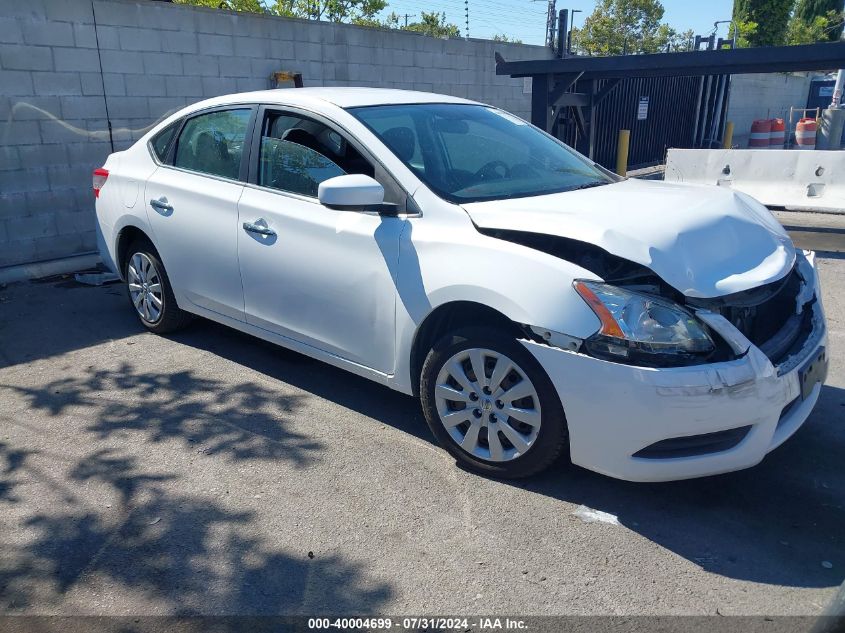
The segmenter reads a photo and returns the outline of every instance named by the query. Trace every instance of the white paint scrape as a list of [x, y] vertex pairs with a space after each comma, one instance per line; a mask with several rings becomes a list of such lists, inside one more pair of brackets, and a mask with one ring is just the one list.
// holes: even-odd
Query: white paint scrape
[[617, 516], [609, 513], [593, 509], [583, 505], [580, 505], [572, 514], [586, 523], [592, 523], [596, 522], [605, 523], [613, 525], [620, 525]]

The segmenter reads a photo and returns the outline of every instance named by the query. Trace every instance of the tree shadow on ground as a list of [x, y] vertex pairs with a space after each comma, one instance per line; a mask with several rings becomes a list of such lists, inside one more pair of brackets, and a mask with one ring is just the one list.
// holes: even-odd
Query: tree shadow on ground
[[83, 581], [104, 599], [125, 596], [143, 602], [155, 600], [157, 611], [179, 615], [208, 614], [266, 615], [311, 613], [376, 613], [392, 595], [390, 586], [369, 579], [361, 567], [335, 555], [310, 557], [304, 552], [294, 554], [273, 549], [251, 531], [252, 512], [234, 512], [207, 498], [168, 491], [164, 485], [175, 477], [167, 473], [152, 473], [134, 458], [116, 450], [99, 450], [78, 461], [69, 478], [77, 485], [99, 484], [120, 492], [121, 506], [108, 513], [72, 506], [34, 515], [25, 524], [36, 535], [30, 542], [6, 548], [0, 572], [0, 603], [9, 613], [33, 607], [43, 611]]
[[[826, 587], [841, 583], [845, 566], [845, 472], [840, 468], [845, 458], [845, 429], [840, 422], [845, 414], [845, 390], [826, 385], [812, 417], [796, 435], [752, 469], [715, 477], [676, 482], [647, 484], [617, 481], [562, 462], [526, 482], [507, 482], [556, 499], [617, 514], [622, 525], [711, 572], [738, 579], [789, 586]], [[322, 363], [280, 353], [276, 347], [205, 320], [173, 338], [181, 343], [204, 349], [404, 431], [433, 443], [416, 401]], [[822, 561], [833, 562], [833, 571], [822, 566]]]
[[7, 442], [0, 442], [0, 501], [13, 502], [19, 501], [20, 499], [15, 492], [15, 488], [22, 483], [18, 479], [19, 472], [26, 469], [28, 458], [38, 453], [36, 451], [12, 448]]
[[[159, 469], [158, 463], [114, 446], [165, 443], [233, 464], [257, 459], [284, 462], [300, 469], [320, 464], [323, 445], [309, 431], [303, 409], [309, 396], [273, 388], [265, 381], [209, 378], [202, 371], [146, 371], [128, 362], [114, 369], [62, 367], [70, 373], [54, 380], [8, 379], [0, 387], [26, 406], [0, 414], [0, 420], [27, 433], [45, 433], [43, 426], [76, 419], [93, 443], [87, 455], [70, 463], [60, 444], [46, 449], [19, 449], [8, 439], [0, 441], [0, 505], [13, 510], [4, 521], [3, 555], [0, 564], [0, 610], [10, 612], [59, 609], [69, 594], [94, 591], [109, 600], [151, 605], [165, 613], [260, 615], [308, 613], [341, 614], [377, 613], [393, 593], [389, 585], [370, 578], [362, 566], [341, 556], [279, 550], [254, 514], [183, 486], [175, 473]], [[42, 287], [14, 314], [7, 311], [0, 320], [4, 344], [0, 354], [0, 366], [11, 366], [139, 333], [141, 329], [114, 288], [49, 290], [63, 295], [49, 299]], [[119, 499], [118, 507], [97, 503], [97, 494]], [[89, 317], [99, 310], [105, 313], [94, 322]], [[30, 411], [38, 421], [38, 427], [26, 416]], [[49, 462], [56, 456], [58, 471]], [[46, 310], [61, 304], [64, 310]]]
[[190, 327], [170, 337], [178, 343], [209, 352], [306, 392], [333, 402], [428, 442], [434, 442], [416, 399], [327, 364], [279, 347], [235, 330], [201, 318]]
[[[797, 435], [751, 470], [711, 478], [663, 484], [630, 484], [561, 464], [527, 482], [514, 484], [553, 499], [584, 505], [617, 515], [623, 526], [717, 575], [749, 581], [801, 587], [830, 587], [840, 583], [845, 565], [845, 471], [844, 390], [826, 386], [815, 412]], [[313, 562], [270, 550], [256, 538], [230, 535], [221, 569], [205, 569], [200, 559], [211, 554], [206, 539], [199, 543], [191, 533], [216, 534], [219, 526], [244, 527], [251, 518], [190, 495], [174, 496], [163, 493], [168, 474], [139, 469], [130, 456], [98, 449], [72, 471], [77, 482], [106, 481], [120, 493], [128, 514], [117, 525], [99, 514], [80, 510], [34, 516], [29, 527], [40, 531], [35, 546], [12, 552], [9, 564], [0, 567], [0, 596], [5, 604], [33, 604], [33, 586], [47, 577], [60, 588], [96, 568], [119, 584], [166, 596], [173, 608], [190, 614], [200, 600], [198, 585], [191, 580], [195, 573], [212, 584], [225, 578], [231, 587], [208, 590], [223, 608], [268, 609], [277, 602], [289, 611], [312, 594], [297, 583], [327, 587], [327, 601], [343, 590], [333, 585], [338, 575], [350, 575], [363, 595], [360, 604], [376, 606], [391, 592], [387, 586], [370, 596], [362, 571], [341, 560], [331, 560], [312, 578]], [[78, 378], [68, 377], [34, 388], [12, 387], [33, 409], [54, 417], [69, 411], [94, 412], [87, 428], [100, 440], [124, 440], [138, 433], [151, 442], [169, 441], [232, 461], [254, 458], [287, 460], [297, 466], [318, 465], [321, 444], [308, 436], [308, 424], [290, 425], [306, 397], [320, 397], [432, 442], [415, 400], [343, 371], [203, 320], [172, 338], [174, 343], [208, 351], [312, 395], [282, 395], [262, 382], [208, 379], [190, 371], [167, 373], [138, 371], [128, 364], [116, 371], [91, 369]], [[21, 498], [20, 478], [36, 455], [14, 450], [8, 444], [0, 447], [0, 502]], [[140, 563], [143, 578], [134, 578], [131, 563], [135, 549], [148, 553]], [[337, 613], [360, 596], [351, 595], [336, 598]], [[121, 537], [93, 562], [104, 542], [117, 532]], [[99, 336], [106, 339], [112, 336], [107, 319]], [[265, 586], [271, 595], [260, 599], [257, 585]], [[228, 552], [245, 556], [239, 564]], [[822, 568], [821, 561], [833, 562], [833, 569]], [[71, 553], [78, 548], [89, 558]], [[271, 565], [281, 568], [277, 579]], [[134, 320], [128, 309], [123, 318]], [[290, 591], [290, 599], [278, 595]]]
[[267, 458], [286, 460], [301, 467], [318, 458], [319, 442], [292, 428], [291, 419], [307, 396], [284, 395], [255, 382], [237, 383], [203, 377], [191, 370], [167, 373], [137, 371], [132, 365], [125, 363], [116, 370], [86, 369], [82, 377], [64, 377], [36, 387], [0, 385], [0, 389], [9, 389], [26, 400], [30, 409], [57, 416], [72, 410], [90, 414], [93, 420], [87, 428], [99, 438], [126, 437], [132, 432], [140, 432], [153, 443], [176, 439], [208, 455], [222, 455], [231, 459]]

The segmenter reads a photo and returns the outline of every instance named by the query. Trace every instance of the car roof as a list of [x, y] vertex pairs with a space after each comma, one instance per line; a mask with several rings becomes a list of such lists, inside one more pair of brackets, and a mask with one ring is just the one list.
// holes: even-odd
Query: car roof
[[446, 95], [417, 91], [395, 89], [360, 87], [309, 87], [307, 88], [287, 88], [232, 94], [214, 98], [195, 105], [204, 107], [234, 103], [255, 102], [296, 106], [315, 106], [327, 103], [343, 108], [378, 105], [424, 103], [457, 103], [478, 105], [478, 102]]

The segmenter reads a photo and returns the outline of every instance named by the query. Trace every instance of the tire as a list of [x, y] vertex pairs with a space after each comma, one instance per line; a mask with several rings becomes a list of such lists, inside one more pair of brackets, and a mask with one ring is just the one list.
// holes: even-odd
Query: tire
[[[467, 327], [445, 336], [435, 344], [426, 357], [421, 373], [420, 392], [422, 408], [430, 429], [441, 445], [466, 469], [485, 475], [501, 478], [522, 478], [538, 473], [555, 462], [568, 446], [568, 435], [563, 408], [551, 381], [537, 360], [511, 335], [495, 329], [480, 327]], [[473, 368], [476, 363], [483, 365], [484, 379], [479, 383]], [[513, 368], [502, 376], [508, 366], [508, 360]]]
[[129, 245], [123, 265], [124, 277], [128, 296], [133, 310], [143, 326], [155, 334], [163, 334], [173, 332], [186, 326], [192, 320], [192, 316], [178, 307], [165, 269], [156, 250], [148, 239], [137, 239]]

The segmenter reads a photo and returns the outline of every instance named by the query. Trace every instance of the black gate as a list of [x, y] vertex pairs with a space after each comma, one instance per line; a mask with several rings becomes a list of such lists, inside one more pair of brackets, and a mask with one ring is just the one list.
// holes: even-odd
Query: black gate
[[[622, 129], [630, 130], [629, 168], [633, 169], [663, 163], [668, 148], [717, 147], [721, 144], [730, 84], [729, 75], [700, 77], [643, 77], [624, 79], [597, 105], [593, 158], [598, 163], [612, 170], [616, 167], [618, 131]], [[557, 134], [566, 144], [584, 149], [571, 108], [560, 108]], [[590, 86], [579, 86], [577, 82], [572, 88], [572, 92], [587, 92]], [[600, 80], [598, 84], [598, 92], [602, 90], [609, 80]]]
[[724, 132], [725, 116], [730, 96], [730, 74], [803, 71], [839, 67], [845, 55], [845, 42], [804, 45], [730, 49], [600, 57], [562, 55], [558, 58], [507, 62], [496, 52], [496, 74], [532, 78], [531, 123], [557, 135], [607, 167], [614, 167], [619, 129], [630, 129], [632, 133], [629, 165], [636, 167], [660, 163], [669, 147], [719, 147]]

